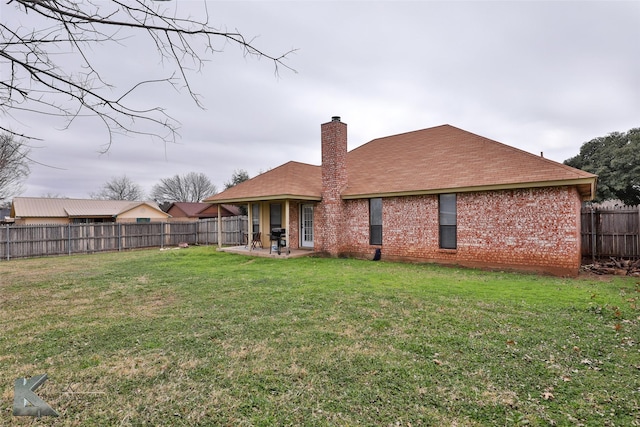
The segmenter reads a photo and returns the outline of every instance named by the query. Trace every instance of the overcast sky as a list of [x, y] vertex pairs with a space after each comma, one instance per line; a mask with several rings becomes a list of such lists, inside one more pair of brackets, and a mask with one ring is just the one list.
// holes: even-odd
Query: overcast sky
[[[162, 105], [181, 125], [179, 142], [164, 144], [147, 137], [117, 137], [106, 154], [100, 154], [109, 136], [96, 120], [80, 119], [63, 131], [64, 120], [30, 116], [2, 117], [3, 124], [25, 131], [45, 141], [33, 143], [32, 159], [49, 166], [34, 164], [22, 196], [56, 195], [84, 199], [112, 177], [125, 174], [148, 192], [162, 178], [193, 172], [204, 172], [220, 190], [236, 168], [246, 170], [251, 177], [291, 160], [320, 165], [320, 125], [338, 114], [348, 126], [349, 150], [378, 137], [448, 124], [560, 162], [577, 154], [582, 143], [599, 136], [640, 126], [640, 1], [441, 1], [340, 1], [234, 2], [208, 2], [210, 24], [252, 36], [257, 47], [275, 55], [297, 48], [287, 62], [297, 73], [282, 68], [277, 78], [271, 62], [243, 56], [241, 49], [232, 45], [212, 56], [202, 71], [189, 77], [206, 110], [199, 109], [184, 91], [178, 94], [164, 86], [138, 92], [140, 105]], [[96, 60], [104, 75], [124, 88], [152, 76], [166, 76], [172, 69], [163, 68], [151, 45], [142, 38], [125, 40], [125, 48], [106, 44], [95, 47]], [[180, 0], [169, 6], [199, 14], [203, 2]], [[13, 6], [2, 2], [2, 20], [24, 18], [15, 14]]]

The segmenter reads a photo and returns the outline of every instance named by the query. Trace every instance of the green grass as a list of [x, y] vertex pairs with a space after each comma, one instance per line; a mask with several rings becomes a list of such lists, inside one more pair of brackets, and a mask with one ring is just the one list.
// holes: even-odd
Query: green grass
[[[0, 425], [112, 426], [201, 425], [456, 425], [460, 426], [511, 425], [640, 425], [640, 279], [588, 277], [566, 279], [419, 265], [355, 260], [310, 258], [278, 260], [217, 253], [213, 247], [165, 251], [155, 250], [0, 262]], [[12, 416], [14, 379], [47, 373], [50, 379], [37, 391], [61, 416], [36, 420]]]

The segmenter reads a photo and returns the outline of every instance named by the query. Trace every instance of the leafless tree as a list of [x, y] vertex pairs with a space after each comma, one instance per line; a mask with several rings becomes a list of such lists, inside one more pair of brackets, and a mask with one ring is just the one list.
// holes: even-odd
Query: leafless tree
[[67, 196], [57, 193], [47, 192], [40, 195], [41, 198], [52, 198], [61, 199], [68, 198]]
[[201, 173], [192, 172], [185, 175], [176, 175], [169, 178], [161, 179], [160, 184], [156, 184], [152, 190], [151, 197], [159, 203], [170, 202], [199, 202], [212, 195], [216, 194], [217, 190], [216, 186], [212, 183], [207, 176]]
[[22, 190], [22, 185], [24, 181], [28, 176], [30, 172], [28, 155], [30, 150], [22, 140], [17, 139], [14, 135], [7, 133], [0, 133], [0, 202], [19, 194]]
[[113, 177], [105, 183], [99, 192], [91, 194], [91, 199], [112, 200], [122, 200], [139, 201], [145, 198], [144, 192], [140, 186], [132, 181], [128, 176], [125, 175], [117, 177]]
[[[177, 135], [178, 123], [161, 107], [140, 107], [132, 102], [131, 94], [150, 84], [168, 83], [178, 90], [185, 88], [197, 106], [203, 106], [189, 80], [190, 72], [199, 71], [210, 54], [222, 51], [227, 44], [238, 45], [245, 55], [268, 59], [274, 63], [276, 75], [281, 67], [293, 70], [285, 61], [292, 50], [276, 55], [267, 53], [256, 46], [254, 38], [247, 38], [240, 32], [214, 28], [209, 22], [207, 3], [203, 0], [203, 12], [199, 18], [179, 13], [182, 5], [175, 1], [171, 10], [169, 3], [147, 0], [89, 0], [80, 2], [73, 0], [9, 0], [5, 8], [14, 7], [17, 12], [29, 17], [34, 26], [23, 26], [19, 20], [0, 20], [0, 67], [3, 71], [0, 81], [0, 112], [10, 116], [13, 111], [61, 116], [68, 126], [78, 117], [91, 116], [99, 118], [108, 132], [109, 139], [103, 151], [107, 151], [115, 134], [143, 134], [158, 137], [165, 141], [174, 141]], [[126, 45], [128, 37], [146, 37], [156, 51], [168, 77], [136, 82], [125, 88], [114, 88], [95, 61], [95, 49], [108, 43]], [[30, 136], [1, 125], [1, 129], [18, 136]], [[68, 64], [79, 62], [77, 68]], [[73, 54], [71, 62], [68, 54]]]

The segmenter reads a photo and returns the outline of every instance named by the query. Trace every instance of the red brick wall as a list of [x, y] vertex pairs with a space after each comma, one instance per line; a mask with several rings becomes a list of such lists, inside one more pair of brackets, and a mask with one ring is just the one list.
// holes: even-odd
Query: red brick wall
[[328, 245], [324, 237], [328, 226], [325, 220], [325, 212], [322, 203], [319, 203], [316, 207], [314, 211], [314, 251], [317, 252], [329, 254]]
[[[552, 188], [511, 190], [457, 194], [457, 250], [439, 250], [438, 225], [438, 195], [383, 198], [383, 238], [382, 253], [383, 259], [399, 259], [457, 264], [466, 266], [511, 269], [544, 272], [559, 275], [576, 275], [580, 265], [580, 197], [575, 187], [556, 187]], [[368, 200], [350, 200], [345, 202], [345, 228], [341, 234], [340, 252], [347, 255], [371, 258], [377, 246], [369, 246], [369, 231]]]

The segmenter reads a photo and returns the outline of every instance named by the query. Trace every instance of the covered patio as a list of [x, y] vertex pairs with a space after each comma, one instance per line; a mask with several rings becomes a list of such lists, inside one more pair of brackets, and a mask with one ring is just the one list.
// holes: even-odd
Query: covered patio
[[[232, 248], [223, 248], [221, 244], [218, 250], [260, 256], [274, 256], [269, 250], [278, 240], [276, 236], [282, 231], [281, 255], [275, 254], [276, 257], [290, 257], [307, 256], [314, 251], [314, 209], [321, 199], [321, 178], [320, 167], [296, 162], [287, 163], [228, 189], [205, 200], [205, 202], [218, 205], [227, 204], [245, 207], [247, 211], [248, 227], [245, 245]], [[222, 242], [221, 238], [217, 241]]]

